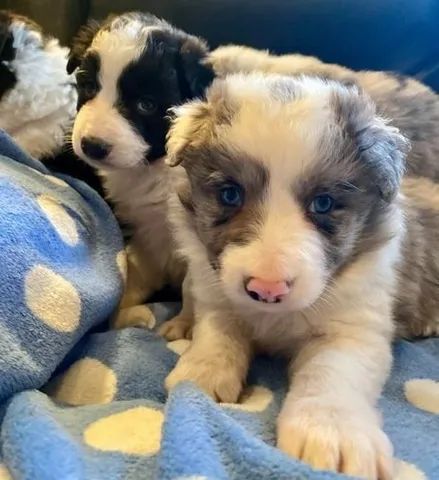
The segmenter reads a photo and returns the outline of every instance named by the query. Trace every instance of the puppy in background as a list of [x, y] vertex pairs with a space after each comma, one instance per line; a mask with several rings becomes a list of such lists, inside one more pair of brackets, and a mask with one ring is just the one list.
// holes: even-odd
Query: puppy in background
[[[101, 24], [91, 23], [78, 36], [73, 46], [67, 69], [70, 74], [76, 71], [78, 94], [77, 115], [73, 130], [72, 141], [74, 150], [79, 157], [98, 170], [103, 179], [109, 199], [115, 204], [116, 214], [121, 222], [132, 227], [132, 237], [128, 247], [128, 283], [120, 314], [116, 322], [119, 327], [136, 324], [149, 324], [150, 311], [140, 304], [166, 284], [180, 287], [185, 271], [185, 264], [178, 258], [167, 222], [167, 199], [170, 188], [168, 167], [164, 164], [166, 136], [169, 128], [168, 109], [187, 100], [201, 95], [213, 77], [210, 69], [204, 66], [200, 60], [207, 55], [207, 46], [200, 40], [174, 28], [166, 22], [148, 14], [128, 13], [120, 16], [111, 17]], [[185, 335], [192, 322], [189, 305], [184, 305], [181, 315], [163, 327], [162, 332], [169, 338], [177, 338]]]
[[[174, 248], [163, 219], [166, 209], [167, 172], [163, 165], [165, 138], [169, 128], [168, 108], [202, 95], [214, 77], [241, 71], [278, 71], [293, 75], [311, 73], [362, 85], [377, 103], [380, 113], [391, 118], [395, 117], [395, 123], [412, 140], [413, 148], [408, 160], [408, 169], [411, 173], [428, 176], [434, 171], [439, 180], [438, 162], [439, 146], [434, 140], [439, 135], [439, 104], [434, 93], [418, 82], [376, 72], [354, 72], [335, 65], [327, 65], [314, 58], [297, 55], [278, 57], [245, 47], [223, 47], [209, 53], [206, 43], [173, 27], [166, 22], [148, 14], [130, 13], [117, 17], [112, 17], [102, 24], [92, 23], [80, 33], [74, 45], [68, 66], [69, 73], [77, 70], [79, 94], [78, 108], [79, 112], [73, 137], [74, 151], [84, 160], [98, 169], [104, 178], [108, 195], [116, 204], [120, 221], [134, 225], [134, 237], [129, 249], [129, 284], [123, 305], [136, 305], [165, 283], [180, 284], [182, 268], [178, 266], [178, 275], [173, 274], [174, 258], [168, 254]], [[186, 313], [165, 326], [161, 333], [176, 339], [190, 331], [190, 314]], [[400, 333], [409, 336], [424, 334], [407, 316], [407, 328]], [[134, 310], [149, 315], [144, 307]], [[398, 114], [400, 104], [406, 115]], [[121, 325], [130, 324], [131, 320], [122, 320]], [[419, 128], [413, 127], [415, 117]], [[183, 314], [191, 309], [183, 307]]]
[[41, 27], [28, 18], [6, 11], [0, 11], [0, 128], [4, 129], [16, 142], [19, 146], [31, 156], [40, 160], [54, 173], [66, 174], [84, 181], [97, 191], [102, 194], [101, 183], [92, 168], [79, 161], [72, 151], [68, 141], [76, 111], [77, 96], [75, 79], [66, 72], [69, 49], [61, 46], [57, 39], [44, 34]]
[[43, 34], [40, 27], [29, 19], [6, 11], [0, 11], [0, 127], [12, 136], [20, 147], [34, 157], [39, 159], [56, 156], [63, 148], [67, 131], [71, 128], [75, 112], [76, 96], [75, 81], [65, 72], [69, 50], [60, 46], [58, 40]]
[[366, 91], [377, 105], [378, 113], [385, 118], [392, 119], [393, 124], [410, 140], [412, 147], [407, 160], [407, 172], [412, 175], [421, 176], [439, 181], [439, 122], [439, 96], [427, 86], [412, 78], [388, 72], [364, 71], [354, 71], [339, 65], [325, 63], [314, 57], [297, 54], [276, 55], [244, 46], [229, 45], [217, 48], [206, 57], [205, 64], [211, 68], [217, 77], [223, 78], [229, 74], [258, 72], [271, 73], [293, 76], [308, 75], [337, 80], [347, 84], [356, 84]]
[[235, 402], [239, 397], [253, 355], [259, 351], [285, 355], [290, 361], [290, 389], [278, 419], [277, 440], [279, 448], [319, 469], [328, 469], [372, 480], [392, 479], [392, 446], [382, 429], [376, 402], [391, 367], [391, 346], [396, 324], [406, 323], [409, 312], [420, 331], [438, 331], [439, 289], [439, 262], [434, 253], [438, 250], [439, 222], [439, 187], [426, 179], [405, 178], [402, 183], [408, 140], [378, 115], [372, 99], [359, 88], [317, 78], [251, 74], [230, 76], [223, 80], [215, 80], [205, 101], [195, 101], [176, 109], [168, 145], [169, 163], [184, 167], [176, 172], [176, 191], [171, 200], [171, 216], [176, 237], [192, 277], [195, 317], [193, 341], [165, 382], [169, 390], [182, 380], [191, 380], [219, 402]]

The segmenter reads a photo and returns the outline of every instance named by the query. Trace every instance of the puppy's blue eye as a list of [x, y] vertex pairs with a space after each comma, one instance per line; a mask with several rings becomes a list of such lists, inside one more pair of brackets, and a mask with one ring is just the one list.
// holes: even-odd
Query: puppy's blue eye
[[231, 184], [232, 185], [226, 185], [222, 187], [219, 192], [219, 199], [222, 205], [230, 207], [240, 207], [243, 202], [243, 192], [240, 186]]
[[330, 212], [333, 208], [334, 204], [334, 199], [330, 195], [322, 194], [315, 197], [311, 202], [310, 209], [312, 213], [321, 214], [326, 214]]

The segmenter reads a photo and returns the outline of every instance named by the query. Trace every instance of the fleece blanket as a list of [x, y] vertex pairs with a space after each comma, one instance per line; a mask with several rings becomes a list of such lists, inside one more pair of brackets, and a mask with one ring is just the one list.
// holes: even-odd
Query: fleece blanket
[[[332, 480], [346, 478], [337, 474], [315, 471], [275, 449], [275, 420], [287, 388], [285, 364], [280, 359], [258, 358], [252, 366], [245, 391], [239, 403], [217, 405], [191, 384], [180, 384], [168, 398], [162, 382], [190, 342], [183, 340], [167, 343], [154, 332], [155, 328], [177, 311], [178, 304], [152, 304], [155, 319], [149, 329], [108, 330], [107, 321], [118, 304], [125, 275], [125, 260], [121, 235], [113, 216], [103, 201], [85, 185], [73, 179], [52, 176], [44, 167], [19, 151], [5, 135], [0, 136], [0, 479], [41, 480], [249, 479]], [[395, 365], [380, 402], [386, 430], [394, 443], [397, 460], [395, 480], [439, 480], [439, 339], [429, 339], [414, 343], [400, 342], [394, 346]]]

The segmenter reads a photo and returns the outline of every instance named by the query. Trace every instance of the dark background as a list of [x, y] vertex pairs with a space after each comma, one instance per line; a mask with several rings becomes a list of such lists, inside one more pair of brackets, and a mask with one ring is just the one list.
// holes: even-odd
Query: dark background
[[163, 17], [183, 29], [206, 38], [212, 47], [228, 43], [240, 43], [271, 50], [278, 53], [295, 52], [315, 55], [326, 61], [343, 64], [355, 69], [391, 70], [416, 76], [439, 91], [439, 0], [175, 0], [0, 0], [0, 8], [13, 10], [28, 15], [42, 25], [49, 32], [61, 39], [62, 43], [68, 44], [80, 25], [90, 18], [103, 18], [109, 13], [130, 10], [140, 10], [149, 11]]

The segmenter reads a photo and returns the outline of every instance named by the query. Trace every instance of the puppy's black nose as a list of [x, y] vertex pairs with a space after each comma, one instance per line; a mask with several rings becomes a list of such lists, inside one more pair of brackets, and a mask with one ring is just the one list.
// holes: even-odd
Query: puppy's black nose
[[102, 160], [107, 157], [111, 150], [111, 145], [97, 138], [93, 137], [84, 137], [81, 141], [81, 146], [82, 150], [86, 156], [94, 160]]

